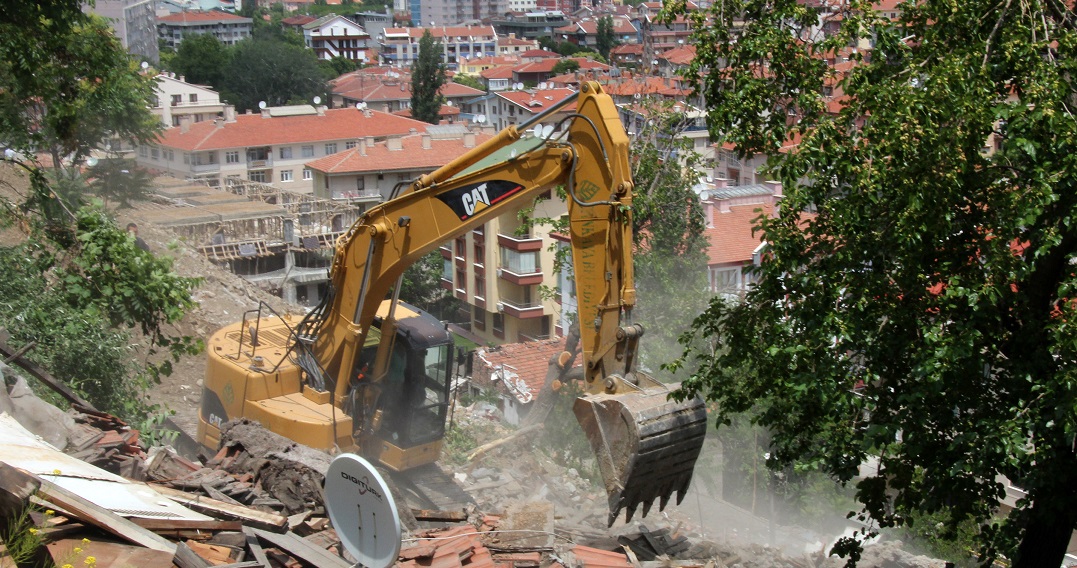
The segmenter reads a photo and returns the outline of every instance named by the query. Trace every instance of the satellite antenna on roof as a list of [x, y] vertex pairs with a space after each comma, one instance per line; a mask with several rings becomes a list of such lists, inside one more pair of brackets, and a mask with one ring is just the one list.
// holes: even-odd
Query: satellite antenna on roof
[[148, 69], [149, 65], [149, 63], [145, 61], [141, 62], [141, 69], [145, 70]]
[[474, 119], [476, 123], [481, 124], [485, 123], [487, 118], [484, 114], [477, 115]]
[[332, 460], [325, 478], [326, 510], [344, 546], [358, 560], [358, 564], [371, 568], [387, 568], [396, 562], [401, 546], [401, 524], [394, 495], [390, 491], [388, 485], [376, 468], [363, 458], [354, 454], [345, 453], [337, 456]]
[[321, 103], [321, 98], [320, 96], [317, 96], [313, 97], [313, 102], [316, 106], [317, 105]]
[[258, 105], [259, 109], [263, 109], [263, 110], [267, 107], [267, 103], [264, 101], [259, 101]]
[[354, 105], [356, 109], [361, 111], [365, 109], [368, 105], [364, 102], [358, 102]]
[[446, 103], [447, 106], [452, 107], [454, 104], [452, 100], [447, 100]]

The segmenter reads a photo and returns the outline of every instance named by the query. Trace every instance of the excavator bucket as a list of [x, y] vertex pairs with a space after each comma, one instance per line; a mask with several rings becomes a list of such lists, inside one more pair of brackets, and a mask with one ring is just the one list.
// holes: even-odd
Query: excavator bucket
[[574, 412], [595, 453], [608, 495], [610, 515], [608, 521], [611, 527], [622, 508], [626, 509], [626, 522], [630, 521], [639, 505], [643, 504], [642, 516], [646, 516], [656, 498], [660, 500], [660, 510], [664, 509], [675, 490], [678, 504], [682, 501], [691, 480], [694, 466], [703, 445], [707, 426], [704, 402], [698, 397], [682, 402], [669, 401], [666, 396], [679, 385], [655, 386], [624, 394], [598, 394], [581, 396], [575, 400]]

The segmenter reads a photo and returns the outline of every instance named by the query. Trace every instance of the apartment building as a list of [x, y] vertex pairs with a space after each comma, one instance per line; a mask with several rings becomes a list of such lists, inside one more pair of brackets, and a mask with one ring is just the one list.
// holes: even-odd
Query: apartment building
[[233, 116], [226, 116], [226, 112], [234, 114], [234, 109], [221, 101], [219, 95], [216, 91], [205, 86], [192, 84], [185, 81], [183, 76], [177, 76], [173, 73], [163, 73], [156, 76], [155, 95], [155, 104], [150, 110], [160, 118], [165, 127], [178, 127], [185, 121], [191, 124], [223, 117], [230, 120]]
[[167, 47], [175, 48], [180, 44], [185, 36], [197, 34], [210, 34], [226, 45], [231, 45], [243, 39], [250, 37], [252, 28], [252, 19], [239, 16], [228, 12], [213, 10], [209, 11], [186, 11], [162, 16], [157, 18], [157, 26], [158, 36]]
[[[584, 47], [597, 48], [599, 18], [589, 18], [579, 20], [555, 30], [560, 37], [577, 45]], [[611, 20], [613, 27], [612, 31], [618, 43], [623, 44], [640, 44], [640, 33], [629, 18], [620, 16], [612, 16]]]
[[770, 182], [736, 187], [726, 187], [720, 180], [712, 189], [702, 192], [701, 199], [707, 224], [705, 232], [708, 242], [708, 283], [710, 292], [740, 297], [752, 282], [752, 276], [746, 268], [759, 262], [765, 244], [760, 233], [753, 230], [754, 220], [762, 214], [772, 216], [777, 214], [777, 205], [782, 197], [781, 183]]
[[308, 162], [305, 166], [313, 171], [313, 193], [316, 197], [360, 206], [362, 210], [388, 199], [398, 184], [407, 183], [421, 175], [429, 173], [458, 157], [493, 136], [492, 130], [485, 132], [474, 132], [461, 125], [429, 125], [426, 132], [389, 137], [381, 142], [368, 138], [359, 138], [356, 145], [346, 150]]
[[159, 51], [157, 39], [157, 20], [153, 0], [97, 0], [92, 7], [88, 4], [83, 4], [83, 10], [102, 16], [107, 20], [124, 47], [135, 56], [146, 62], [155, 63], [159, 60]]
[[[499, 131], [510, 125], [518, 125], [545, 111], [574, 93], [574, 89], [562, 88], [552, 88], [550, 89], [535, 89], [523, 91], [497, 91], [475, 100], [467, 106], [466, 111], [471, 116], [485, 116], [485, 122]], [[543, 125], [554, 125], [567, 115], [575, 111], [574, 104], [550, 116]]]
[[224, 118], [181, 126], [164, 131], [154, 143], [139, 145], [136, 160], [141, 166], [183, 179], [200, 180], [212, 186], [234, 184], [244, 180], [268, 184], [297, 192], [308, 193], [313, 192], [313, 171], [305, 166], [310, 161], [354, 147], [360, 139], [383, 141], [393, 136], [425, 132], [428, 125], [424, 122], [368, 109], [361, 111], [354, 108], [331, 109], [306, 105], [263, 108], [262, 113], [237, 115], [232, 121]]
[[386, 28], [379, 39], [382, 62], [386, 64], [405, 68], [410, 67], [418, 59], [419, 43], [425, 31], [429, 30], [434, 39], [438, 42], [442, 51], [442, 61], [453, 70], [463, 58], [492, 57], [497, 53], [498, 36], [492, 26], [480, 25], [476, 26], [437, 26], [426, 28], [419, 27], [399, 28]]
[[369, 34], [360, 26], [346, 17], [338, 15], [328, 15], [302, 25], [301, 28], [307, 47], [313, 50], [319, 59], [328, 60], [339, 57], [365, 64], [371, 61], [376, 61], [377, 57], [372, 48], [374, 44]]

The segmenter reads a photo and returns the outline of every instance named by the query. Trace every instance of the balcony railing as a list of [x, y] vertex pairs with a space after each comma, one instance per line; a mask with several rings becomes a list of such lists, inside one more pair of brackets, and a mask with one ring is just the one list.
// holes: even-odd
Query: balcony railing
[[539, 270], [524, 271], [518, 269], [514, 270], [510, 267], [500, 267], [497, 271], [497, 276], [502, 279], [517, 285], [523, 286], [541, 284], [543, 280], [543, 273]]
[[498, 244], [503, 247], [520, 252], [538, 251], [542, 249], [543, 242], [541, 238], [526, 235], [518, 237], [498, 233]]
[[507, 315], [520, 319], [527, 319], [541, 317], [544, 315], [544, 310], [541, 304], [515, 302], [510, 300], [502, 299], [497, 306], [499, 311]]

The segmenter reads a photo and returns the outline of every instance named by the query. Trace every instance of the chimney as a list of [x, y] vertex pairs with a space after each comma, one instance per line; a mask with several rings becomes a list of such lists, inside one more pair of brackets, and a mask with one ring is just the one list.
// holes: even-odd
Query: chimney
[[715, 176], [714, 181], [714, 186], [717, 190], [717, 188], [725, 188], [729, 187], [730, 180], [728, 178], [720, 177]]
[[325, 113], [327, 109], [327, 105], [318, 105], [316, 108], [317, 115], [320, 116], [325, 116]]
[[214, 120], [215, 127], [219, 129], [224, 127], [225, 122], [223, 118], [218, 118]]
[[702, 203], [704, 211], [706, 227], [709, 228], [713, 228], [714, 224], [714, 202], [708, 199], [703, 201]]
[[432, 145], [432, 136], [428, 133], [423, 133], [421, 137], [422, 147], [425, 151], [431, 149]]
[[185, 82], [185, 77], [184, 75], [180, 75], [178, 79], [181, 82]]
[[189, 132], [192, 120], [190, 115], [183, 115], [179, 117], [179, 125], [181, 133], [185, 133]]
[[469, 131], [464, 133], [463, 140], [463, 144], [465, 148], [471, 148], [475, 147], [476, 143], [476, 137], [474, 132]]
[[270, 110], [267, 106], [267, 108], [261, 109], [261, 116], [264, 120], [265, 119], [271, 118]]
[[403, 149], [401, 136], [397, 135], [398, 136], [390, 136], [387, 141], [387, 149], [390, 151], [400, 151]]
[[228, 122], [235, 122], [236, 118], [235, 107], [229, 104], [224, 106], [224, 120]]
[[357, 146], [359, 155], [363, 156], [367, 156], [366, 149], [366, 140], [367, 139], [363, 138], [358, 139]]
[[783, 197], [782, 184], [780, 181], [768, 180], [764, 181], [764, 185], [770, 190], [775, 201], [779, 200]]
[[720, 213], [729, 213], [731, 210], [731, 200], [727, 198], [721, 198], [717, 200], [718, 209]]

